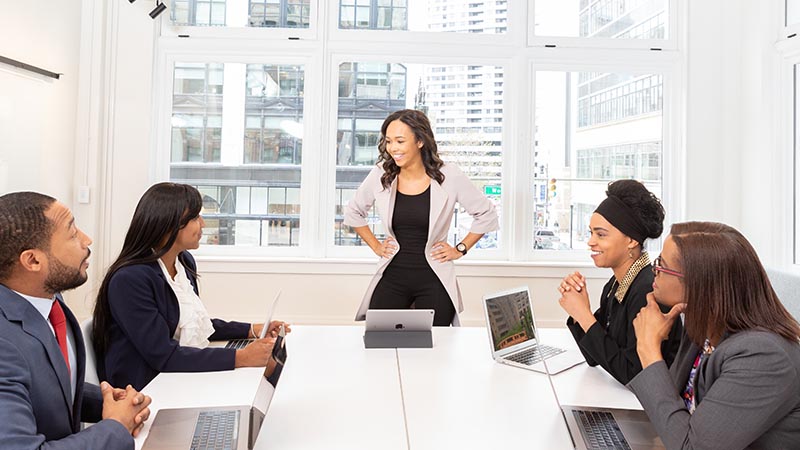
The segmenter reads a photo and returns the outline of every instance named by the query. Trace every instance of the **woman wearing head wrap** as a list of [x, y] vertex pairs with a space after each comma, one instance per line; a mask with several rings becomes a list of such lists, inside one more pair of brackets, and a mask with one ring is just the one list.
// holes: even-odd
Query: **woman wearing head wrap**
[[[663, 231], [664, 210], [659, 200], [639, 182], [634, 180], [619, 180], [608, 184], [607, 197], [597, 208], [590, 219], [590, 238], [588, 242], [594, 264], [599, 267], [612, 268], [613, 275], [603, 288], [599, 309], [592, 314], [584, 277], [579, 271], [569, 275], [560, 282], [559, 291], [562, 296], [559, 300], [560, 306], [570, 315], [567, 324], [587, 361], [591, 366], [600, 365], [621, 383], [626, 384], [643, 369], [637, 353], [637, 341], [632, 322], [646, 302], [646, 295], [651, 292], [654, 279], [651, 262], [643, 245], [645, 240], [658, 238]], [[662, 353], [667, 364], [671, 364], [679, 346], [682, 329], [681, 321], [675, 321], [668, 338], [662, 344]]]

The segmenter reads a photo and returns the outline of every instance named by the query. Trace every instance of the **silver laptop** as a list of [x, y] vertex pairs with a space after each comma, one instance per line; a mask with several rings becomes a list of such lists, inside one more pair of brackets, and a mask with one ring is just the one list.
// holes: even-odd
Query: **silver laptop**
[[[282, 291], [280, 289], [268, 307], [266, 318], [258, 339], [263, 339], [266, 335], [268, 327], [272, 320], [274, 313], [277, 307]], [[227, 348], [241, 349], [248, 345], [256, 339], [249, 338], [243, 338], [241, 339], [232, 339], [225, 342], [224, 347]], [[214, 346], [222, 346], [220, 345], [211, 345]]]
[[565, 370], [585, 361], [583, 355], [575, 350], [537, 344], [537, 335], [530, 295], [526, 286], [483, 296], [483, 303], [493, 358], [498, 362], [544, 373], [545, 369], [541, 362], [543, 358], [548, 360], [549, 369], [555, 373]]
[[431, 309], [404, 309], [400, 310], [390, 309], [368, 309], [366, 315], [366, 331], [431, 331], [434, 317], [435, 311]]
[[561, 415], [565, 423], [574, 447], [579, 450], [647, 450], [666, 449], [644, 411], [607, 408], [583, 407], [566, 406], [561, 404], [553, 382], [550, 367], [551, 359], [545, 359], [542, 363]]
[[258, 436], [271, 396], [271, 390], [267, 388], [268, 382], [262, 381], [252, 404], [236, 406], [164, 409], [158, 411], [150, 429], [142, 450], [247, 450], [252, 449]]

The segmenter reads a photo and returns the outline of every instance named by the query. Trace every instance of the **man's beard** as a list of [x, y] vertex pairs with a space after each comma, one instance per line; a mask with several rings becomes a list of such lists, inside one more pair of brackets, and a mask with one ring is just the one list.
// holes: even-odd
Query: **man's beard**
[[81, 273], [81, 267], [83, 263], [90, 256], [90, 250], [85, 259], [81, 261], [81, 266], [74, 268], [64, 265], [59, 259], [49, 254], [50, 264], [50, 272], [44, 283], [44, 287], [48, 292], [53, 294], [73, 289], [82, 285], [87, 281], [89, 275]]

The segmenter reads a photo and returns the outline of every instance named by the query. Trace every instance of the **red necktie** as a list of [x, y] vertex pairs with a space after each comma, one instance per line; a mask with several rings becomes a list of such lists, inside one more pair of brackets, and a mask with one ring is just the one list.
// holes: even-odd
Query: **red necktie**
[[55, 300], [52, 307], [48, 318], [55, 331], [55, 336], [65, 361], [68, 372], [70, 372], [70, 368], [67, 344], [66, 318], [62, 308], [57, 300]]

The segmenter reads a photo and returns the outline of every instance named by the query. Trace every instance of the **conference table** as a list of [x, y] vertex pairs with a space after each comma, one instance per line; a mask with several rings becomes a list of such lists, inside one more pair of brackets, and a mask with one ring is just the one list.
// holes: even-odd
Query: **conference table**
[[[552, 376], [552, 383], [545, 374], [499, 364], [492, 360], [487, 329], [480, 327], [434, 328], [434, 347], [430, 349], [365, 349], [363, 343], [364, 326], [294, 326], [286, 339], [289, 356], [277, 387], [268, 402], [268, 410], [254, 450], [355, 449], [415, 449], [522, 447], [536, 449], [569, 449], [572, 445], [553, 392], [553, 386], [562, 405], [642, 409], [632, 393], [601, 369], [582, 364]], [[159, 374], [143, 391], [153, 397], [153, 417], [160, 408], [244, 405], [272, 392], [260, 369], [247, 368], [224, 372]], [[567, 329], [538, 329], [541, 343], [578, 349]], [[136, 448], [140, 450], [149, 429], [148, 423], [136, 441]]]

